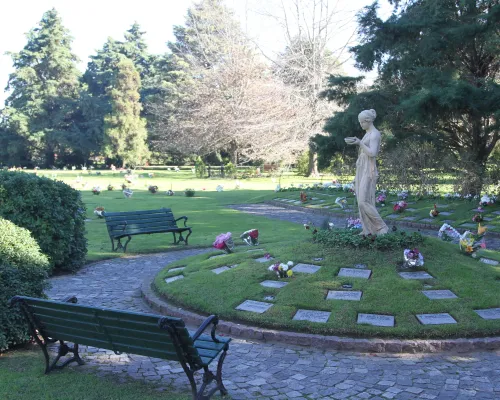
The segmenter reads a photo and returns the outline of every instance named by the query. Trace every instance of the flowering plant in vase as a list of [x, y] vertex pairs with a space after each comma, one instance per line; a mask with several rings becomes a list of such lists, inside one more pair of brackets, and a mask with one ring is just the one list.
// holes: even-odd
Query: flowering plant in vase
[[125, 188], [123, 191], [124, 196], [127, 198], [131, 198], [133, 194], [133, 191], [130, 189], [129, 188]]
[[232, 235], [231, 232], [226, 232], [228, 233], [223, 233], [217, 236], [213, 244], [213, 247], [217, 249], [225, 251], [227, 253], [231, 253], [234, 248], [234, 243], [232, 239]]
[[423, 266], [424, 264], [424, 259], [422, 253], [416, 248], [412, 249], [405, 249], [404, 252], [405, 267], [410, 267]]
[[438, 233], [438, 237], [444, 241], [453, 241], [454, 239], [458, 239], [460, 236], [459, 232], [454, 228], [448, 224], [444, 223], [441, 227]]
[[353, 218], [349, 217], [346, 222], [347, 228], [348, 229], [362, 229], [362, 224], [359, 218]]
[[218, 192], [222, 192], [224, 190], [224, 186], [223, 185], [219, 185], [216, 187], [216, 191]]
[[393, 210], [396, 212], [402, 213], [406, 208], [408, 204], [403, 200], [398, 202], [394, 205]]
[[93, 186], [92, 193], [95, 195], [99, 195], [101, 191], [100, 187], [99, 186], [95, 186], [94, 188]]
[[103, 213], [105, 209], [103, 206], [99, 206], [94, 209], [94, 214], [99, 218], [104, 218], [104, 217]]
[[469, 255], [474, 258], [478, 257], [477, 256], [476, 251], [481, 248], [486, 248], [485, 242], [480, 242], [484, 235], [484, 227], [482, 234], [474, 234], [469, 231], [464, 232], [464, 234], [460, 236], [459, 247], [461, 251], [467, 255]]
[[174, 192], [171, 190], [169, 190], [165, 193], [169, 196], [174, 196]]
[[158, 186], [154, 185], [150, 185], [148, 188], [148, 190], [149, 192], [154, 194], [157, 193], [158, 189]]
[[491, 197], [486, 194], [482, 196], [480, 200], [479, 205], [484, 207], [490, 205], [494, 204], [494, 201], [492, 201]]
[[479, 223], [483, 221], [483, 216], [480, 214], [475, 214], [472, 218], [472, 222]]
[[240, 236], [240, 237], [246, 244], [250, 246], [253, 245], [255, 246], [259, 244], [258, 239], [258, 237], [259, 233], [257, 229], [253, 229], [243, 232]]
[[382, 193], [378, 195], [376, 199], [376, 202], [380, 204], [381, 207], [385, 206], [386, 198], [387, 198], [386, 194]]
[[109, 184], [107, 188], [108, 191], [113, 191], [114, 190], [114, 186], [111, 184]]
[[338, 204], [344, 210], [347, 205], [347, 201], [346, 197], [337, 197], [335, 201], [335, 204]]
[[429, 215], [434, 218], [438, 216], [439, 214], [439, 212], [437, 208], [436, 204], [434, 204], [434, 208], [430, 210], [430, 211]]
[[280, 263], [278, 262], [268, 267], [268, 270], [275, 273], [278, 277], [279, 278], [288, 278], [292, 276], [293, 276], [293, 271], [289, 268], [293, 267], [294, 263], [292, 261], [288, 261], [285, 265], [285, 263]]
[[306, 193], [302, 191], [301, 193], [300, 191], [300, 201], [303, 203], [307, 201], [307, 195]]

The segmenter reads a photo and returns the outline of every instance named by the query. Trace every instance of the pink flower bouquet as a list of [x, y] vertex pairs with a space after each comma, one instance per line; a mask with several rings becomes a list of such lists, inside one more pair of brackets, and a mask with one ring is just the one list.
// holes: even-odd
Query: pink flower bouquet
[[231, 253], [234, 248], [234, 241], [233, 243], [231, 232], [226, 232], [228, 233], [223, 233], [217, 236], [215, 242], [213, 243], [213, 247], [217, 249], [225, 251], [227, 253]]

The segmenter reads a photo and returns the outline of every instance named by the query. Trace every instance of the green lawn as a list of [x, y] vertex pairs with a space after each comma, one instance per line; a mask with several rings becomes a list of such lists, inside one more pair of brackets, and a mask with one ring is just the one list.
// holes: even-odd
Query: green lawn
[[[249, 247], [238, 247], [235, 253], [217, 258], [209, 259], [214, 253], [195, 256], [170, 265], [157, 276], [155, 283], [158, 292], [166, 298], [181, 306], [202, 312], [219, 314], [222, 319], [245, 322], [271, 328], [336, 335], [413, 338], [478, 336], [497, 334], [500, 328], [500, 320], [483, 320], [472, 310], [499, 307], [500, 267], [490, 266], [459, 253], [456, 245], [442, 242], [428, 237], [420, 248], [425, 258], [424, 270], [428, 271], [434, 278], [427, 281], [405, 280], [398, 275], [397, 264], [403, 260], [403, 250], [385, 252], [372, 250], [328, 248], [311, 242], [307, 231], [303, 231], [303, 238], [299, 240], [284, 240], [280, 242], [261, 241], [261, 251], [248, 252]], [[276, 260], [283, 262], [289, 261], [321, 265], [321, 269], [315, 274], [297, 274], [286, 280], [289, 284], [285, 288], [277, 289], [260, 286], [261, 281], [278, 279], [268, 268]], [[395, 327], [385, 328], [356, 324], [358, 313], [386, 314], [395, 316]], [[326, 300], [327, 290], [342, 290], [342, 284], [351, 283], [354, 289], [364, 292], [361, 301], [342, 301]], [[414, 314], [449, 313], [459, 322], [455, 325], [422, 326]], [[327, 323], [315, 323], [291, 320], [298, 309], [330, 311], [331, 315]], [[265, 301], [267, 295], [275, 296], [274, 300], [266, 301], [275, 305], [262, 314], [235, 310], [236, 306], [247, 300]], [[336, 277], [341, 267], [351, 268], [358, 263], [366, 264], [372, 272], [371, 279], [344, 278]], [[459, 299], [429, 300], [421, 292], [428, 283], [434, 289], [450, 289]], [[276, 259], [261, 264], [253, 259], [270, 253]], [[218, 275], [210, 271], [215, 267], [238, 265]], [[183, 274], [185, 278], [166, 284], [165, 278]], [[168, 272], [178, 266], [185, 266], [184, 271]], [[319, 257], [325, 260], [317, 262], [312, 260]]]
[[42, 352], [38, 349], [34, 350], [28, 350], [16, 349], [0, 355], [0, 399], [5, 400], [92, 400], [186, 400], [190, 399], [190, 388], [186, 386], [186, 395], [169, 393], [169, 391], [158, 392], [154, 384], [147, 384], [127, 378], [125, 383], [119, 383], [118, 379], [126, 378], [125, 374], [121, 375], [111, 375], [104, 377], [98, 377], [91, 371], [76, 367], [68, 367], [61, 371], [56, 371], [44, 376], [44, 360]]

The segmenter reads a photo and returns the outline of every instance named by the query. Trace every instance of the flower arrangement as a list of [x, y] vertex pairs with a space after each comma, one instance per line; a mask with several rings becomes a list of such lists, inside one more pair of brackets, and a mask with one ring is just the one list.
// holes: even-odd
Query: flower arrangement
[[461, 237], [458, 231], [454, 228], [448, 224], [444, 223], [441, 227], [438, 233], [438, 237], [444, 241], [452, 241]]
[[279, 279], [280, 278], [288, 278], [292, 276], [293, 276], [293, 271], [289, 268], [293, 267], [294, 263], [292, 261], [288, 261], [285, 265], [285, 263], [280, 263], [278, 262], [268, 267], [268, 271], [275, 272]]
[[423, 266], [424, 264], [424, 259], [422, 253], [416, 248], [412, 249], [405, 249], [404, 252], [405, 267], [410, 267]]
[[109, 191], [113, 191], [114, 190], [114, 186], [111, 184], [110, 183], [107, 187], [108, 192]]
[[339, 205], [344, 210], [347, 205], [347, 198], [345, 197], [337, 197], [335, 201], [335, 204]]
[[124, 190], [128, 189], [128, 186], [124, 183], [123, 182], [121, 186], [122, 190]]
[[434, 204], [434, 208], [430, 210], [429, 216], [434, 218], [438, 216], [439, 214], [439, 210], [438, 212], [437, 206], [438, 205]]
[[124, 196], [127, 198], [131, 198], [133, 194], [133, 191], [130, 189], [129, 188], [125, 188], [123, 191]]
[[300, 191], [300, 201], [303, 203], [307, 201], [307, 195], [306, 193], [302, 191], [301, 193]]
[[460, 236], [459, 247], [461, 251], [467, 255], [469, 255], [474, 258], [478, 257], [477, 256], [476, 251], [481, 248], [486, 248], [485, 242], [480, 242], [484, 235], [482, 234], [474, 234], [469, 231], [465, 231], [463, 235]]
[[479, 205], [484, 207], [489, 205], [493, 205], [494, 203], [494, 198], [490, 197], [490, 196], [486, 194], [482, 196], [480, 201], [479, 204]]
[[232, 235], [231, 232], [226, 232], [228, 233], [223, 233], [217, 236], [213, 244], [213, 247], [217, 249], [225, 251], [227, 253], [231, 253], [234, 248], [234, 243], [232, 239]]
[[169, 190], [165, 193], [169, 196], [174, 196], [174, 192], [171, 190]]
[[195, 190], [191, 188], [189, 188], [185, 189], [185, 193], [184, 191], [186, 197], [194, 197], [195, 193]]
[[385, 193], [381, 193], [377, 196], [376, 201], [376, 202], [380, 204], [382, 207], [386, 205], [385, 204], [387, 197]]
[[475, 214], [472, 218], [472, 222], [479, 223], [483, 221], [483, 217], [482, 215], [478, 213], [479, 214]]
[[96, 186], [92, 188], [92, 193], [95, 195], [99, 195], [101, 191], [100, 187], [98, 186]]
[[409, 199], [408, 198], [408, 196], [409, 194], [407, 190], [402, 191], [397, 194], [398, 199], [403, 200]]
[[346, 192], [352, 192], [354, 187], [354, 186], [351, 182], [350, 184], [346, 184], [342, 185], [342, 190]]
[[394, 205], [393, 209], [395, 212], [399, 212], [400, 213], [404, 212], [404, 211], [408, 205], [404, 200], [398, 202]]
[[259, 233], [257, 229], [251, 229], [244, 232], [240, 235], [240, 237], [246, 244], [250, 246], [253, 245], [255, 246], [259, 244], [258, 239]]
[[148, 191], [153, 194], [157, 193], [158, 189], [158, 186], [154, 185], [150, 185], [148, 188]]
[[359, 218], [354, 219], [356, 218], [349, 217], [346, 222], [347, 229], [362, 229], [362, 224]]
[[97, 206], [99, 207], [95, 207], [94, 212], [95, 215], [99, 218], [104, 218], [103, 211], [104, 213], [105, 208], [102, 206]]
[[224, 186], [223, 185], [219, 185], [216, 187], [216, 191], [218, 192], [222, 192], [224, 190]]

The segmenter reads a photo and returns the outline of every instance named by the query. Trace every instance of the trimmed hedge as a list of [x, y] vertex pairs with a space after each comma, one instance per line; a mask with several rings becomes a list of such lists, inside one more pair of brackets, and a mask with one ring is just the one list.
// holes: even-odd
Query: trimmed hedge
[[27, 229], [19, 227], [4, 219], [0, 218], [0, 351], [29, 340], [29, 334], [26, 322], [19, 310], [9, 308], [8, 301], [13, 295], [22, 295], [34, 297], [42, 297], [47, 284], [46, 279], [50, 270], [49, 258], [42, 253], [38, 244]]
[[78, 269], [84, 264], [87, 251], [87, 241], [85, 237], [85, 207], [79, 192], [62, 182], [53, 180], [22, 172], [5, 172], [0, 172], [0, 216], [11, 221], [17, 225], [28, 229], [37, 241], [43, 253], [49, 256], [51, 262], [56, 269], [74, 271]]

